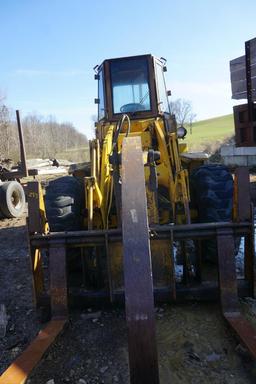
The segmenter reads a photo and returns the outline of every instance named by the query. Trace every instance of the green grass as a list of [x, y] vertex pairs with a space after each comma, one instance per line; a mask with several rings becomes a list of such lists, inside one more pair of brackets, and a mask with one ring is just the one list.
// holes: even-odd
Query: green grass
[[190, 149], [195, 150], [202, 150], [211, 148], [214, 150], [223, 142], [234, 135], [234, 128], [233, 115], [231, 114], [227, 115], [209, 119], [196, 122], [192, 126], [192, 134], [190, 133], [190, 129], [191, 128], [187, 127], [188, 133], [184, 141], [188, 143]]
[[[192, 135], [190, 132], [190, 127], [188, 126], [186, 127], [188, 132], [186, 136], [184, 142], [188, 143], [189, 150], [196, 151], [201, 151], [205, 150], [212, 153], [216, 151], [226, 140], [234, 136], [234, 125], [233, 116], [234, 115], [230, 114], [196, 122], [192, 126]], [[72, 148], [62, 152], [56, 154], [56, 158], [65, 159], [76, 162], [81, 162], [89, 160], [89, 146], [83, 146], [79, 148]]]

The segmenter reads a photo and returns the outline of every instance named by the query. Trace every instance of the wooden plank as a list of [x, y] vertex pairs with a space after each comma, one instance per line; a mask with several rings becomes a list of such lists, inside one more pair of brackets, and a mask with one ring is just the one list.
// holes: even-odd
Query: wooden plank
[[[230, 73], [231, 83], [237, 81], [246, 80], [246, 69], [244, 65], [242, 68], [236, 70], [232, 70]], [[256, 63], [252, 65], [251, 66], [251, 72], [252, 78], [256, 77]]]
[[246, 64], [245, 63], [245, 55], [244, 55], [242, 56], [241, 56], [237, 58], [230, 61], [230, 71], [231, 73], [242, 69], [245, 69]]
[[[240, 70], [245, 69], [246, 65], [246, 62], [245, 55], [244, 55], [230, 61], [230, 72], [232, 73]], [[251, 52], [251, 66], [254, 66], [256, 63], [256, 48], [255, 51]]]
[[[238, 100], [243, 99], [247, 99], [248, 94], [247, 93], [247, 79], [246, 72], [247, 74], [246, 65], [246, 56], [244, 55], [230, 61], [230, 73], [232, 92], [232, 98]], [[250, 45], [250, 68], [252, 84], [252, 101], [256, 101], [256, 38], [249, 41]]]
[[[232, 98], [237, 100], [246, 99], [247, 99], [247, 84], [245, 79], [244, 81], [232, 83]], [[256, 99], [256, 78], [254, 78], [252, 82], [252, 95], [254, 102]]]
[[[236, 100], [240, 100], [247, 99], [247, 92], [242, 92], [240, 93], [236, 93], [232, 95], [232, 99]], [[256, 101], [256, 91], [253, 91], [252, 95], [253, 97], [253, 101]]]
[[[246, 80], [241, 80], [243, 81], [236, 81], [232, 82], [232, 92], [233, 96], [237, 94], [239, 94], [243, 93], [247, 91], [247, 85]], [[252, 88], [255, 94], [256, 88], [256, 77], [255, 77], [253, 78], [252, 79]]]

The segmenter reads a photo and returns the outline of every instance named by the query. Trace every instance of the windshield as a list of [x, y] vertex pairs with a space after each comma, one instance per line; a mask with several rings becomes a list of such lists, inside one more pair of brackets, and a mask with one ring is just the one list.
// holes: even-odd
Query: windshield
[[130, 112], [132, 113], [142, 111], [147, 111], [151, 110], [149, 86], [148, 64], [146, 58], [138, 58], [134, 59], [116, 60], [111, 63], [110, 67], [112, 86], [113, 108], [114, 114], [119, 113], [126, 113]]

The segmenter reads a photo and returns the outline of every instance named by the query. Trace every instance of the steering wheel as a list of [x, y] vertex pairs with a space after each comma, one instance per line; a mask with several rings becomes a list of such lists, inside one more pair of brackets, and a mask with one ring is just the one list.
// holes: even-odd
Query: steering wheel
[[120, 107], [120, 111], [123, 113], [132, 112], [143, 111], [145, 110], [145, 106], [143, 104], [137, 103], [129, 103], [127, 104], [126, 104]]

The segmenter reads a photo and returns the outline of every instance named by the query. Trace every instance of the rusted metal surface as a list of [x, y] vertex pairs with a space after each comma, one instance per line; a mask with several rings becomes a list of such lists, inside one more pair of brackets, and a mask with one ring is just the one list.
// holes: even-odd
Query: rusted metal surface
[[235, 188], [237, 192], [237, 215], [236, 220], [239, 222], [246, 222], [251, 221], [251, 211], [250, 186], [250, 182], [249, 171], [247, 167], [238, 167], [235, 171], [235, 184], [237, 184]]
[[46, 327], [40, 331], [38, 335], [26, 349], [11, 365], [0, 377], [0, 384], [24, 384], [34, 368], [39, 362], [47, 350], [64, 328], [67, 321], [65, 318], [60, 320], [54, 320], [50, 321]]
[[195, 272], [196, 281], [199, 283], [203, 282], [202, 281], [202, 243], [200, 239], [199, 239], [197, 240], [196, 241], [196, 246], [197, 256], [195, 264], [196, 271]]
[[245, 42], [245, 55], [232, 60], [230, 63], [231, 85], [232, 89], [232, 98], [238, 100], [247, 98], [247, 104], [235, 106], [234, 108], [235, 136], [236, 146], [256, 146], [256, 141], [255, 130], [256, 126], [255, 115], [255, 106], [254, 102], [256, 99], [256, 68], [255, 64], [256, 60], [256, 38]]
[[[180, 283], [176, 283], [176, 296], [174, 299], [171, 287], [166, 287], [154, 288], [154, 299], [155, 303], [169, 303], [176, 302], [180, 303], [200, 301], [201, 302], [215, 302], [219, 300], [219, 284], [215, 281], [205, 281], [200, 284], [192, 284], [189, 286]], [[109, 294], [108, 290], [103, 290], [87, 291], [83, 288], [75, 287], [70, 287], [69, 292], [69, 305], [74, 308], [83, 308], [87, 306], [106, 304], [109, 303]], [[249, 285], [247, 281], [243, 279], [237, 281], [238, 285], [238, 297], [244, 297], [249, 296], [250, 292]], [[115, 303], [123, 304], [125, 300], [124, 295], [124, 289], [117, 289], [113, 291], [113, 299]]]
[[174, 242], [173, 231], [171, 231], [170, 236], [170, 250], [171, 256], [170, 254], [171, 260], [171, 277], [170, 275], [171, 281], [171, 290], [172, 298], [175, 302], [176, 300], [176, 289], [175, 272], [175, 266], [174, 249]]
[[254, 246], [255, 242], [254, 227], [253, 223], [254, 217], [254, 208], [252, 204], [251, 207], [251, 216], [252, 220], [251, 233], [246, 235], [245, 237], [244, 246], [244, 275], [246, 279], [250, 282], [251, 290], [251, 296], [255, 298], [256, 281], [255, 280], [256, 276], [255, 271], [255, 248]]
[[41, 305], [42, 298], [44, 293], [43, 271], [42, 262], [42, 255], [40, 247], [35, 246], [31, 244], [30, 237], [31, 233], [39, 233], [41, 234], [45, 232], [47, 228], [45, 227], [47, 226], [46, 219], [42, 213], [44, 204], [43, 199], [42, 191], [39, 182], [35, 181], [28, 183], [27, 188], [28, 212], [27, 224], [29, 239], [29, 248], [30, 256], [31, 268], [33, 279], [33, 295], [36, 308]]
[[44, 296], [44, 283], [43, 272], [42, 257], [41, 250], [37, 248], [31, 246], [29, 247], [30, 259], [30, 263], [32, 275], [33, 293], [33, 300], [36, 308], [39, 308], [41, 304], [43, 296]]
[[150, 250], [147, 211], [144, 170], [142, 156], [141, 141], [140, 137], [124, 138], [123, 144], [122, 159], [122, 221], [123, 243], [126, 314], [128, 330], [128, 341], [130, 373], [130, 380], [132, 384], [158, 384], [159, 380], [155, 325], [151, 256]]
[[[237, 147], [245, 146], [246, 147], [255, 146], [256, 144], [256, 138], [253, 134], [253, 129], [252, 131], [251, 123], [249, 119], [249, 115], [248, 104], [246, 103], [247, 104], [237, 105], [233, 107], [234, 122], [235, 126], [235, 143]], [[254, 102], [253, 107], [253, 114], [255, 117], [256, 110], [256, 106]], [[253, 122], [254, 126], [254, 130], [255, 129], [256, 123], [255, 118]]]
[[230, 61], [230, 73], [232, 92], [232, 98], [237, 100], [244, 99], [248, 98], [248, 100], [252, 101], [256, 99], [255, 85], [256, 81], [256, 70], [255, 66], [256, 58], [256, 40], [255, 38], [245, 42], [245, 55], [239, 57]]
[[2, 375], [0, 378], [0, 384], [24, 384], [33, 370], [39, 362], [45, 353], [63, 329], [68, 320], [67, 293], [66, 268], [66, 252], [65, 247], [55, 247], [56, 243], [49, 248], [50, 268], [50, 280], [51, 302], [52, 319], [45, 328], [41, 330], [37, 336], [26, 349], [11, 365]]
[[189, 256], [186, 249], [186, 241], [182, 240], [180, 243], [181, 248], [181, 252], [183, 261], [183, 275], [182, 280], [185, 285], [187, 285], [190, 283], [191, 267]]
[[110, 301], [112, 304], [113, 300], [113, 286], [111, 270], [111, 261], [109, 249], [108, 235], [106, 233], [105, 236], [105, 241], [106, 257], [107, 263], [108, 279], [109, 295]]
[[66, 267], [66, 251], [65, 247], [55, 247], [52, 245], [49, 249], [50, 275], [50, 285], [51, 307], [52, 317], [56, 318], [60, 318], [68, 316], [68, 307], [67, 290]]
[[235, 250], [234, 237], [231, 230], [229, 235], [222, 233], [222, 230], [218, 230], [217, 242], [218, 246], [219, 277], [221, 307], [225, 319], [226, 319], [231, 327], [251, 354], [254, 359], [256, 359], [256, 332], [250, 323], [241, 315], [239, 306], [237, 288], [237, 284], [235, 263], [234, 250]]
[[226, 313], [224, 316], [226, 320], [227, 320], [229, 324], [235, 332], [237, 336], [246, 347], [250, 353], [253, 358], [256, 359], [256, 333], [254, 328], [253, 327], [240, 313], [236, 314]]
[[45, 220], [43, 220], [42, 211], [41, 213], [40, 209], [41, 189], [40, 184], [38, 181], [31, 181], [33, 182], [28, 182], [27, 187], [28, 212], [28, 229], [30, 234], [37, 233], [41, 234], [44, 233]]
[[20, 166], [20, 171], [23, 175], [23, 177], [27, 177], [28, 176], [28, 172], [26, 160], [26, 153], [24, 143], [23, 131], [20, 117], [19, 110], [16, 110], [16, 115], [18, 130], [19, 139], [20, 151], [20, 161], [21, 159]]
[[249, 140], [251, 144], [252, 143], [256, 140], [254, 140], [254, 134], [253, 130], [254, 124], [254, 118], [253, 114], [254, 110], [253, 99], [253, 84], [255, 89], [255, 79], [252, 79], [251, 66], [252, 62], [251, 57], [251, 41], [246, 41], [245, 44], [245, 49], [246, 69], [246, 84], [248, 109], [249, 123], [250, 128], [249, 135]]
[[254, 296], [256, 284], [255, 283], [255, 264], [254, 235], [254, 211], [253, 207], [251, 203], [250, 188], [250, 180], [249, 171], [247, 167], [240, 167], [235, 170], [235, 188], [236, 194], [235, 201], [236, 199], [237, 212], [234, 218], [239, 222], [246, 221], [251, 223], [251, 231], [245, 236], [244, 247], [244, 274], [246, 279], [250, 282], [251, 292], [250, 296]]
[[252, 218], [251, 225], [251, 232], [249, 240], [250, 242], [249, 246], [250, 248], [250, 252], [252, 264], [252, 270], [250, 275], [249, 278], [251, 277], [251, 289], [253, 298], [256, 298], [256, 271], [255, 252], [255, 237], [254, 218], [254, 205], [255, 204], [251, 203], [251, 220]]
[[229, 235], [223, 233], [221, 229], [219, 229], [217, 238], [218, 254], [219, 272], [220, 294], [221, 304], [223, 313], [228, 312], [235, 312], [239, 311], [238, 305], [237, 292], [236, 272], [234, 255], [235, 251], [235, 247], [234, 238], [232, 231], [230, 231]]
[[[166, 238], [170, 239], [171, 233], [173, 231], [173, 239], [176, 240], [183, 239], [215, 237], [217, 228], [223, 228], [229, 230], [229, 228], [233, 228], [234, 234], [242, 236], [251, 232], [251, 223], [245, 222], [235, 223], [220, 222], [216, 223], [205, 223], [185, 225], [161, 225], [151, 226], [150, 229], [151, 238]], [[62, 232], [46, 234], [47, 235], [36, 234], [30, 236], [31, 244], [43, 248], [48, 248], [50, 243], [53, 239], [58, 241], [59, 244], [72, 245], [79, 244], [84, 245], [97, 242], [105, 244], [105, 236], [107, 233], [109, 242], [116, 241], [121, 241], [122, 233], [120, 229], [109, 229], [107, 230], [79, 231], [71, 232]]]

